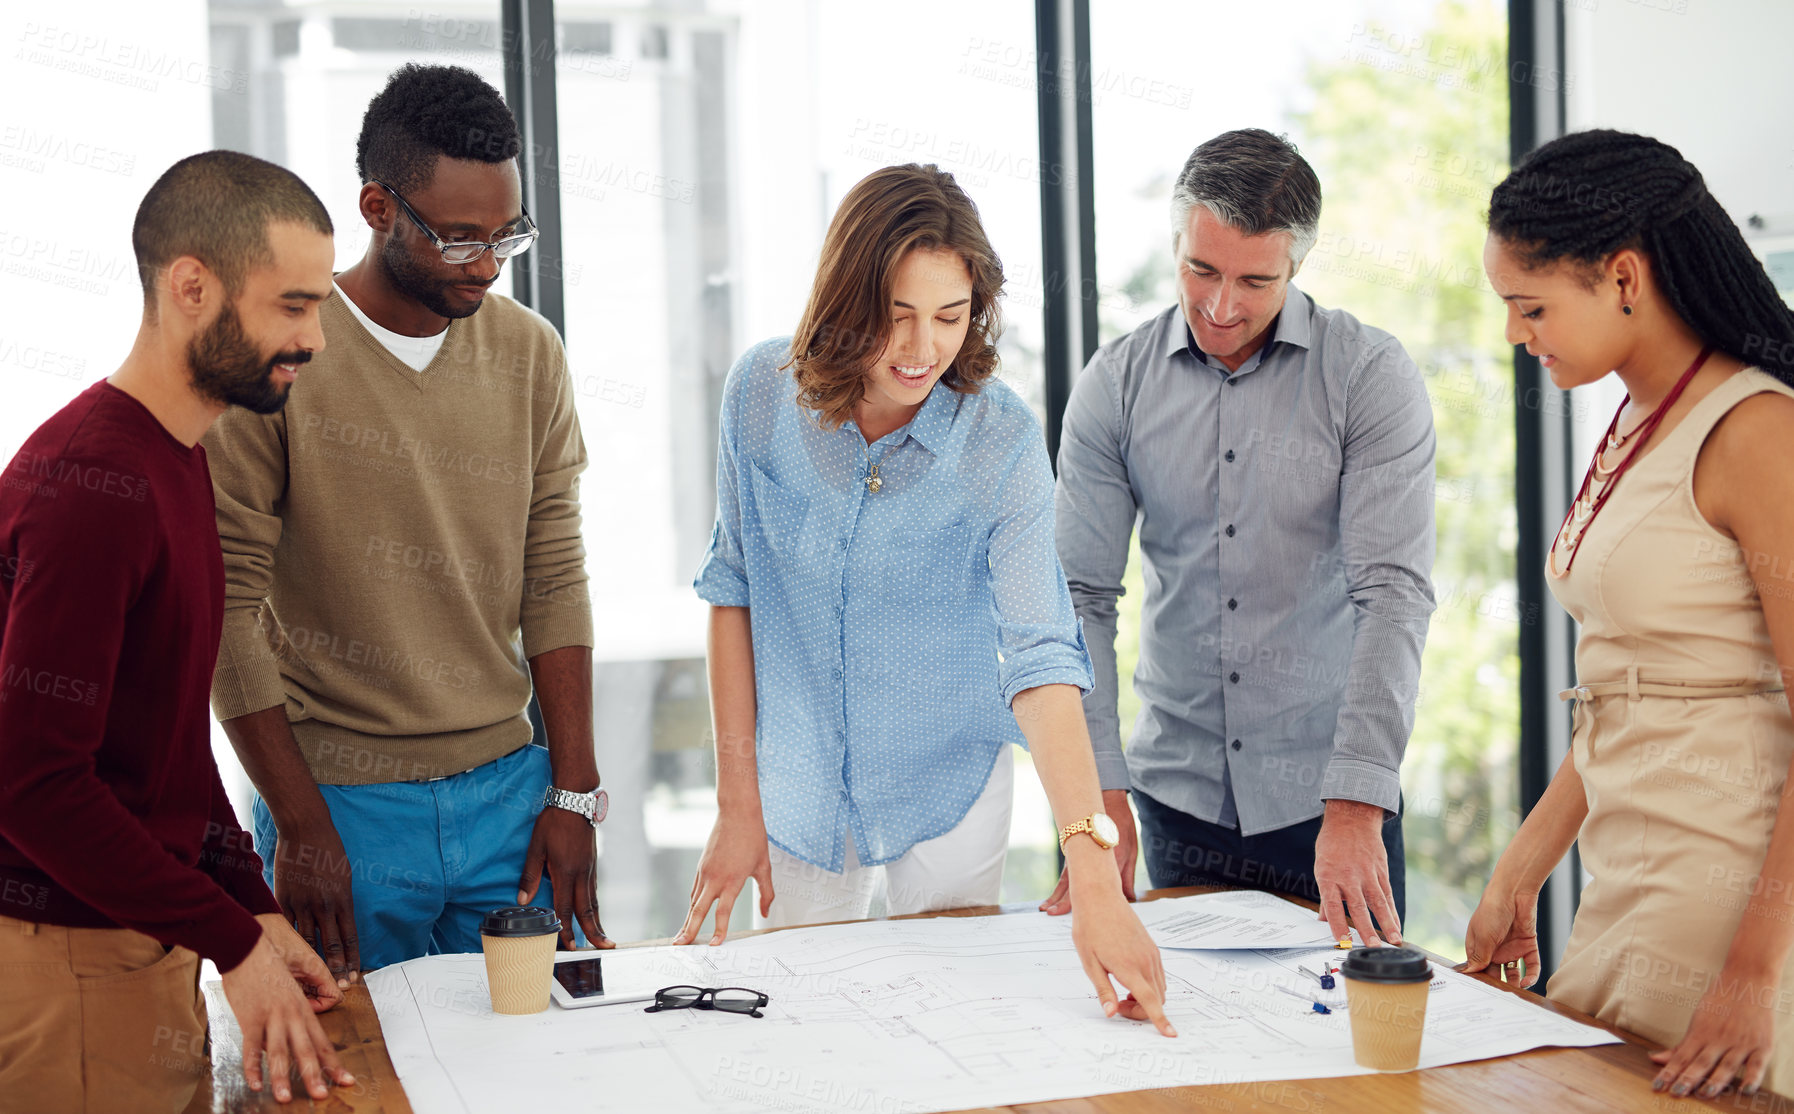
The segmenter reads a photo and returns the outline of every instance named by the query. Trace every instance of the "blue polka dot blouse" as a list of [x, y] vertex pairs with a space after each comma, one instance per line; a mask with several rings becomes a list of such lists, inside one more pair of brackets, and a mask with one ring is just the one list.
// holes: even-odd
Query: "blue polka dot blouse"
[[[832, 871], [841, 871], [849, 825], [861, 864], [883, 864], [956, 826], [978, 796], [1004, 743], [1025, 744], [1008, 705], [1019, 692], [1046, 684], [1072, 684], [1089, 693], [1094, 675], [1054, 545], [1053, 480], [1037, 420], [1018, 394], [994, 378], [971, 396], [938, 384], [909, 424], [868, 445], [852, 421], [831, 433], [798, 403], [785, 338], [759, 343], [738, 359], [725, 384], [719, 436], [717, 522], [694, 588], [710, 604], [749, 608], [755, 661], [757, 773], [769, 839], [787, 852]], [[877, 464], [878, 491], [866, 482]]]

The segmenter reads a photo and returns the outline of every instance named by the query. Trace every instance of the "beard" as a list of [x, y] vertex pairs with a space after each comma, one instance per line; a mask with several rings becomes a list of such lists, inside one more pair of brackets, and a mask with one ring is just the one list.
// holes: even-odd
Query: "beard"
[[263, 415], [276, 413], [286, 404], [291, 385], [274, 383], [273, 371], [276, 364], [303, 364], [311, 359], [308, 351], [281, 352], [265, 358], [259, 347], [246, 335], [233, 302], [224, 307], [215, 321], [190, 341], [187, 356], [194, 390], [202, 397], [211, 401], [244, 408]]
[[466, 280], [444, 279], [431, 274], [429, 270], [404, 248], [397, 237], [389, 237], [384, 248], [377, 257], [381, 268], [394, 288], [440, 317], [451, 319], [465, 318], [474, 314], [484, 302], [477, 302], [470, 306], [451, 303], [445, 295], [451, 286], [469, 285]]

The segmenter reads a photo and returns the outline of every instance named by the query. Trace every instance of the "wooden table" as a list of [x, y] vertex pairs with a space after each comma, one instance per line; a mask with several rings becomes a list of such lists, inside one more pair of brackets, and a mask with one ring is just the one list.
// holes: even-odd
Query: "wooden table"
[[[1615, 1033], [1627, 1043], [1590, 1048], [1542, 1049], [1513, 1056], [1400, 1074], [1168, 1088], [987, 1109], [1033, 1114], [1149, 1114], [1195, 1108], [1225, 1112], [1313, 1112], [1317, 1114], [1398, 1114], [1405, 1111], [1484, 1113], [1496, 1110], [1549, 1114], [1572, 1112], [1650, 1111], [1654, 1114], [1684, 1114], [1701, 1110], [1794, 1114], [1794, 1102], [1764, 1093], [1752, 1098], [1726, 1094], [1712, 1100], [1678, 1099], [1652, 1093], [1649, 1083], [1658, 1070], [1647, 1055], [1658, 1046], [1528, 992], [1517, 991], [1486, 975], [1472, 976], [1552, 1011]], [[329, 1101], [314, 1103], [295, 1085], [293, 1102], [283, 1107], [265, 1094], [249, 1092], [242, 1076], [239, 1032], [216, 983], [209, 986], [213, 1048], [213, 1074], [187, 1112], [316, 1111], [332, 1114], [413, 1114], [389, 1059], [371, 997], [363, 984], [352, 986], [345, 1003], [320, 1017], [357, 1085], [333, 1090]], [[1026, 905], [973, 907], [932, 916], [984, 916], [1033, 908]], [[1211, 892], [1218, 886], [1151, 891], [1142, 900]], [[1452, 962], [1436, 955], [1431, 958], [1450, 967]]]

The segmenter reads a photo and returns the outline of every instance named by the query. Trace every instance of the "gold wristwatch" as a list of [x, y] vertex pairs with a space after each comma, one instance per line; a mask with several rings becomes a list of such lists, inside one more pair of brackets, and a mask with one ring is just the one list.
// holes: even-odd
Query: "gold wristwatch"
[[1117, 825], [1106, 813], [1098, 812], [1060, 828], [1059, 843], [1062, 849], [1067, 840], [1080, 833], [1088, 833], [1097, 844], [1104, 849], [1111, 849], [1119, 843], [1120, 834]]

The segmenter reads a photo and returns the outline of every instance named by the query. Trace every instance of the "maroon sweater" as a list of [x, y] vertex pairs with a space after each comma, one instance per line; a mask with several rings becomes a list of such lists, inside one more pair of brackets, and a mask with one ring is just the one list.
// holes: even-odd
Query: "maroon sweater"
[[102, 381], [85, 391], [32, 434], [0, 476], [0, 915], [61, 926], [134, 928], [167, 945], [184, 945], [229, 971], [249, 953], [262, 931], [252, 915], [279, 912], [248, 834], [242, 831], [225, 794], [210, 747], [209, 693], [221, 630], [224, 576], [205, 450], [180, 444], [136, 399]]

